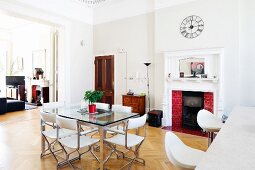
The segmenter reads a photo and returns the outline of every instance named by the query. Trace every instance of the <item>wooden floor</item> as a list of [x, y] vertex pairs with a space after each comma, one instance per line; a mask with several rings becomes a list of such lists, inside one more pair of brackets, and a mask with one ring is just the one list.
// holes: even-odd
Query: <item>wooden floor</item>
[[[0, 170], [30, 170], [48, 169], [46, 170], [56, 169], [56, 161], [50, 156], [41, 159], [40, 156], [41, 151], [40, 148], [41, 144], [40, 131], [40, 118], [38, 110], [30, 110], [28, 111], [24, 111], [8, 113], [4, 115], [0, 115]], [[147, 136], [145, 141], [140, 150], [140, 156], [146, 160], [146, 165], [142, 166], [138, 164], [134, 164], [132, 167], [133, 170], [159, 170], [168, 169], [177, 170], [167, 159], [164, 148], [164, 136], [167, 131], [157, 128], [147, 126]], [[207, 149], [207, 138], [178, 133], [177, 134], [185, 144], [198, 149], [205, 150]], [[85, 169], [92, 170], [98, 168], [98, 164], [89, 153], [84, 155], [81, 162], [77, 162], [76, 165]], [[107, 169], [118, 169], [127, 162], [124, 160], [117, 160], [115, 155], [113, 155], [107, 164]], [[72, 169], [69, 167], [64, 167], [63, 169]]]

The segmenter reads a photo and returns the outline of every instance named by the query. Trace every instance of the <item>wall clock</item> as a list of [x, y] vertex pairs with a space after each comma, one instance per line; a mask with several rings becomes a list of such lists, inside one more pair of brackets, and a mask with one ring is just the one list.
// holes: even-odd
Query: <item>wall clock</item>
[[184, 19], [180, 26], [180, 31], [183, 36], [189, 39], [195, 38], [199, 36], [202, 32], [204, 28], [204, 23], [202, 19], [198, 16], [194, 15], [190, 16], [189, 16]]

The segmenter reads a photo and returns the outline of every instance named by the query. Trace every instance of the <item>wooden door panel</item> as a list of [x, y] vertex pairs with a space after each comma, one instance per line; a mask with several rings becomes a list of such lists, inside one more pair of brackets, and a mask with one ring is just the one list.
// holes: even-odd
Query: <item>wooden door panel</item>
[[106, 80], [111, 80], [111, 81], [106, 81], [105, 84], [105, 89], [108, 90], [113, 90], [113, 85], [114, 87], [113, 83], [114, 83], [112, 80], [113, 80], [112, 76], [114, 75], [112, 74], [108, 74], [111, 73], [112, 67], [112, 63], [113, 65], [112, 60], [105, 60], [105, 69], [106, 73], [109, 73], [107, 74], [106, 75]]
[[95, 58], [95, 90], [99, 90], [104, 92], [104, 95], [101, 101], [102, 102], [112, 104], [114, 104], [114, 56], [98, 56], [96, 57]]
[[[103, 73], [103, 67], [102, 69], [103, 65], [103, 61], [102, 60], [98, 60], [98, 77], [102, 77]], [[98, 80], [97, 84], [98, 83], [97, 85], [98, 89], [103, 89], [103, 79], [99, 78], [96, 80]]]

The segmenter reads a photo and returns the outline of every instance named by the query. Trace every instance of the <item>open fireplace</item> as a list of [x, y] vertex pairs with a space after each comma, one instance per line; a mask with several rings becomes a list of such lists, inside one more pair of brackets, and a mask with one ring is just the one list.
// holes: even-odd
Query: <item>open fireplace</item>
[[183, 91], [182, 94], [182, 127], [184, 127], [194, 129], [200, 129], [200, 128], [197, 122], [197, 115], [200, 110], [204, 108], [204, 92]]

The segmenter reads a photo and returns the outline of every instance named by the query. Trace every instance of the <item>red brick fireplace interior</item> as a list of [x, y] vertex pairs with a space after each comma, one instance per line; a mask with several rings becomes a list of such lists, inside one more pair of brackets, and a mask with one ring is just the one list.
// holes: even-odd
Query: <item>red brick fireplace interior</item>
[[[183, 128], [183, 94], [186, 94], [186, 92], [183, 93], [183, 91], [172, 91], [172, 129], [178, 129]], [[213, 112], [213, 93], [211, 92], [199, 92], [197, 93], [203, 94], [203, 101], [201, 109], [203, 109], [203, 108], [211, 112]], [[192, 91], [191, 94], [193, 93]]]

